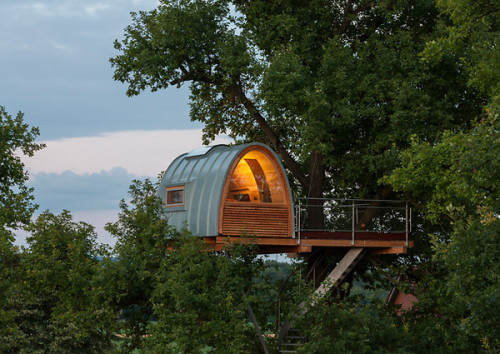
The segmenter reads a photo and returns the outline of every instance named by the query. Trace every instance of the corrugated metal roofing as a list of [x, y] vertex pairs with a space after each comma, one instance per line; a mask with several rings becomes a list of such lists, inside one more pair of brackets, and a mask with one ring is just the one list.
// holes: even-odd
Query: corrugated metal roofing
[[165, 189], [169, 187], [184, 186], [185, 190], [184, 205], [167, 208], [167, 216], [170, 224], [180, 229], [187, 223], [188, 228], [193, 234], [201, 236], [218, 236], [218, 223], [220, 203], [226, 178], [234, 161], [243, 150], [251, 146], [263, 146], [275, 156], [283, 170], [280, 159], [270, 148], [263, 144], [257, 143], [252, 143], [232, 146], [219, 145], [197, 149], [189, 153], [180, 155], [170, 165], [163, 175], [158, 192], [159, 197], [165, 202]]

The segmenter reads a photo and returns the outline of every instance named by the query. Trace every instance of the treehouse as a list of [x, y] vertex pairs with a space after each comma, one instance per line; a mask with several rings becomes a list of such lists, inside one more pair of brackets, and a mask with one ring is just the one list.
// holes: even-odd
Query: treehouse
[[243, 235], [254, 236], [260, 253], [283, 253], [294, 254], [309, 253], [318, 248], [341, 248], [346, 249], [356, 247], [371, 248], [371, 253], [404, 253], [412, 244], [408, 237], [411, 222], [408, 206], [400, 201], [376, 201], [311, 199], [301, 200], [294, 206], [285, 172], [278, 156], [268, 146], [258, 143], [231, 146], [221, 145], [204, 147], [179, 156], [173, 161], [164, 174], [158, 192], [163, 201], [169, 223], [179, 229], [186, 227], [194, 234], [201, 237], [216, 250], [222, 250], [227, 243], [240, 240]]
[[[222, 250], [229, 243], [243, 240], [242, 236], [256, 236], [251, 240], [257, 244], [259, 253], [283, 253], [306, 256], [308, 267], [306, 278], [313, 282], [317, 294], [308, 301], [313, 304], [316, 299], [330, 293], [342, 283], [360, 260], [366, 256], [376, 264], [373, 254], [403, 253], [414, 244], [408, 239], [411, 228], [411, 210], [406, 202], [398, 200], [310, 199], [298, 200], [294, 206], [285, 172], [278, 156], [267, 146], [257, 143], [230, 146], [220, 145], [205, 147], [184, 154], [176, 158], [164, 173], [158, 192], [164, 204], [169, 223], [179, 229], [186, 227], [195, 235], [199, 236], [216, 251]], [[291, 319], [284, 322], [279, 332], [278, 341], [282, 352], [287, 352], [288, 338], [295, 321]], [[323, 260], [335, 254], [342, 257], [332, 271]], [[253, 320], [265, 352], [269, 352], [255, 319]], [[300, 311], [306, 311], [305, 301], [299, 305]]]
[[289, 186], [279, 159], [273, 151], [264, 145], [255, 143], [234, 146], [220, 145], [201, 148], [182, 155], [175, 159], [164, 174], [160, 187], [160, 196], [164, 201], [169, 223], [178, 228], [186, 226], [193, 234], [205, 237], [207, 242], [213, 242], [215, 237], [240, 237], [244, 235], [254, 235], [260, 238], [269, 238], [292, 239], [293, 233], [293, 223], [292, 204]]

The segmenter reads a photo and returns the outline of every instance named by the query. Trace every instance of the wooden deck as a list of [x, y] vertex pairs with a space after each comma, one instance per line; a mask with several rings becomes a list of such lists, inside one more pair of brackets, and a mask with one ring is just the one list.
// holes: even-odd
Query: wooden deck
[[273, 237], [260, 237], [243, 239], [239, 236], [226, 236], [204, 237], [204, 241], [208, 244], [213, 246], [215, 251], [222, 251], [228, 244], [245, 240], [244, 242], [255, 242], [259, 248], [259, 254], [274, 254], [278, 253], [297, 254], [304, 254], [309, 253], [318, 248], [340, 248], [363, 247], [370, 249], [370, 253], [377, 254], [395, 254], [406, 253], [407, 248], [413, 247], [414, 243], [410, 239], [407, 243], [407, 238], [405, 233], [392, 233], [358, 232], [354, 232], [354, 243], [352, 232], [334, 231], [301, 231], [300, 234], [296, 233], [295, 238]]

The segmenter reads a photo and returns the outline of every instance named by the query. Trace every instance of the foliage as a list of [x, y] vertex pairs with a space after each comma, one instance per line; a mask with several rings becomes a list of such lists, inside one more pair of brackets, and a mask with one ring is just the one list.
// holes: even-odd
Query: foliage
[[[428, 141], [434, 141], [444, 129], [467, 126], [472, 118], [478, 114], [481, 101], [476, 92], [467, 86], [461, 62], [450, 55], [432, 63], [421, 61], [419, 55], [427, 42], [434, 39], [438, 12], [432, 0], [375, 2], [365, 1], [270, 2], [266, 1], [162, 1], [158, 9], [133, 15], [132, 24], [125, 29], [124, 40], [114, 42], [119, 54], [110, 60], [115, 71], [114, 79], [129, 84], [127, 94], [136, 95], [149, 87], [154, 91], [170, 86], [191, 83], [191, 119], [203, 122], [206, 142], [219, 133], [228, 133], [240, 141], [261, 141], [272, 145], [282, 157], [286, 166], [307, 196], [320, 197], [325, 193], [374, 197], [383, 187], [377, 185], [377, 180], [398, 165], [399, 150], [408, 146], [410, 136], [414, 134]], [[324, 182], [324, 176], [330, 176], [336, 186]]]
[[422, 206], [431, 220], [436, 223], [449, 224], [450, 220], [454, 220], [476, 214], [479, 208], [486, 208], [490, 211], [496, 212], [500, 211], [500, 190], [497, 182], [500, 177], [500, 139], [498, 132], [500, 125], [500, 119], [497, 113], [477, 123], [471, 131], [454, 133], [450, 131], [443, 133], [442, 140], [435, 145], [416, 139], [408, 150], [402, 154], [402, 167], [397, 169], [387, 181], [400, 190], [411, 192], [414, 202]]
[[[307, 196], [353, 196], [380, 199], [389, 198], [393, 186], [421, 206], [414, 228], [419, 236], [417, 252], [410, 260], [393, 259], [396, 263], [419, 264], [416, 273], [420, 276], [418, 316], [403, 324], [373, 305], [356, 305], [352, 311], [343, 303], [324, 307], [318, 325], [309, 329], [313, 340], [308, 348], [312, 351], [331, 351], [330, 345], [341, 351], [398, 351], [396, 335], [421, 343], [425, 350], [477, 350], [482, 346], [496, 347], [491, 321], [480, 322], [483, 310], [476, 298], [496, 307], [494, 290], [497, 286], [495, 259], [494, 221], [488, 229], [481, 215], [498, 215], [498, 127], [496, 122], [498, 85], [498, 6], [496, 2], [463, 0], [359, 1], [272, 2], [262, 1], [182, 1], [162, 1], [156, 10], [134, 14], [132, 24], [126, 28], [123, 40], [114, 42], [119, 54], [111, 59], [116, 80], [129, 84], [127, 94], [136, 95], [148, 88], [154, 90], [191, 83], [191, 119], [203, 122], [206, 142], [219, 133], [229, 133], [239, 141], [259, 141], [270, 144], [282, 157], [295, 185]], [[473, 123], [487, 105], [489, 118]], [[466, 240], [476, 240], [473, 247], [466, 249]], [[453, 337], [461, 339], [459, 344], [451, 345]], [[421, 341], [418, 332], [427, 337]]]
[[35, 208], [33, 202], [32, 189], [28, 188], [25, 183], [28, 179], [28, 174], [24, 169], [24, 165], [21, 161], [18, 155], [19, 151], [28, 156], [32, 156], [37, 150], [41, 149], [44, 145], [35, 143], [35, 138], [39, 133], [38, 128], [33, 127], [31, 128], [25, 123], [23, 123], [23, 113], [19, 112], [14, 119], [8, 114], [3, 106], [0, 106], [0, 227], [15, 227], [20, 223], [25, 223], [29, 222], [30, 217]]
[[147, 179], [143, 182], [135, 180], [129, 190], [130, 202], [121, 201], [118, 222], [108, 224], [106, 228], [117, 240], [112, 259], [105, 259], [101, 282], [105, 285], [107, 296], [112, 299], [114, 310], [120, 317], [119, 326], [124, 338], [120, 341], [120, 351], [131, 352], [138, 349], [148, 352], [189, 352], [218, 350], [236, 352], [251, 352], [258, 344], [253, 326], [248, 319], [246, 301], [250, 302], [260, 322], [266, 324], [268, 310], [275, 305], [274, 300], [266, 296], [269, 286], [260, 272], [263, 268], [262, 261], [257, 259], [251, 246], [236, 245], [220, 255], [206, 249], [202, 241], [185, 230], [177, 231], [168, 225], [165, 210], [157, 193], [157, 187]]
[[15, 291], [15, 286], [20, 282], [19, 265], [19, 256], [17, 247], [13, 246], [11, 239], [13, 238], [11, 231], [5, 229], [0, 226], [0, 352], [4, 352], [13, 347], [18, 340], [21, 334], [15, 320], [16, 311], [12, 307], [12, 298]]
[[22, 275], [22, 281], [16, 286], [12, 306], [16, 313], [15, 320], [21, 333], [12, 350], [24, 352], [44, 352], [59, 353], [101, 351], [108, 349], [110, 345], [113, 326], [112, 314], [106, 304], [98, 298], [101, 289], [96, 281], [98, 273], [102, 270], [99, 258], [106, 254], [106, 250], [96, 244], [96, 235], [91, 226], [87, 224], [74, 222], [69, 212], [65, 211], [58, 216], [45, 211], [28, 227], [31, 234], [27, 239], [28, 247], [21, 255], [20, 271]]
[[408, 315], [411, 335], [419, 338], [422, 348], [431, 349], [439, 348], [443, 351], [498, 351], [500, 347], [498, 335], [500, 312], [499, 290], [500, 286], [498, 258], [499, 240], [500, 191], [498, 185], [500, 174], [500, 138], [498, 133], [500, 126], [500, 87], [499, 66], [500, 60], [498, 48], [500, 5], [494, 1], [449, 0], [437, 2], [442, 12], [440, 27], [441, 36], [428, 43], [423, 55], [424, 61], [433, 62], [447, 56], [458, 57], [466, 71], [469, 87], [477, 89], [485, 95], [484, 112], [469, 131], [446, 131], [440, 137], [438, 143], [433, 144], [415, 138], [410, 148], [403, 153], [402, 164], [385, 182], [409, 194], [422, 209], [428, 220], [441, 226], [441, 230], [430, 234], [434, 253], [431, 261], [421, 265], [422, 278], [417, 287], [418, 307]]
[[241, 353], [258, 352], [258, 343], [253, 325], [248, 319], [247, 304], [256, 300], [253, 291], [255, 277], [262, 269], [262, 261], [258, 259], [251, 246], [240, 244], [233, 245], [221, 253], [215, 253], [199, 239], [184, 231], [175, 241], [173, 247], [168, 253], [158, 273], [157, 286], [154, 293], [155, 313], [159, 322], [152, 324], [152, 335], [148, 339], [147, 350], [159, 352], [224, 352]]
[[[135, 13], [122, 41], [114, 42], [119, 54], [111, 59], [117, 81], [129, 83], [128, 95], [191, 83], [191, 119], [203, 122], [206, 142], [225, 131], [240, 141], [261, 141], [272, 145], [282, 157], [300, 191], [309, 196], [331, 195], [387, 198], [393, 188], [408, 195], [426, 219], [416, 224], [418, 232], [427, 238], [412, 261], [418, 265], [417, 306], [399, 319], [376, 301], [357, 296], [313, 306], [300, 322], [309, 339], [302, 352], [471, 352], [500, 350], [499, 254], [500, 102], [498, 31], [500, 9], [497, 1], [446, 0], [342, 1], [303, 2], [163, 0], [155, 11]], [[106, 228], [118, 241], [112, 258], [95, 243], [96, 236], [90, 225], [73, 222], [68, 211], [56, 216], [46, 211], [30, 227], [29, 248], [20, 253], [13, 245], [10, 229], [28, 222], [35, 207], [18, 151], [30, 156], [43, 146], [34, 142], [39, 130], [24, 125], [21, 112], [14, 119], [0, 106], [0, 351], [49, 352], [100, 352], [110, 349], [112, 333], [119, 328], [125, 336], [120, 351], [193, 352], [258, 352], [259, 345], [246, 311], [249, 302], [265, 330], [271, 329], [275, 319], [269, 315], [280, 281], [264, 270], [263, 263], [248, 246], [237, 245], [215, 254], [197, 237], [169, 227], [153, 183], [135, 181], [130, 190], [130, 206], [122, 200], [119, 220]], [[373, 284], [380, 280], [380, 273], [364, 272]], [[285, 291], [299, 300], [300, 288]], [[288, 311], [297, 304], [284, 304]]]
[[156, 277], [165, 256], [168, 238], [176, 232], [168, 224], [164, 214], [164, 208], [156, 193], [156, 187], [148, 179], [142, 182], [136, 180], [130, 187], [129, 193], [131, 207], [123, 199], [120, 204], [121, 211], [117, 222], [108, 224], [105, 229], [116, 238], [116, 242], [112, 259], [105, 260], [103, 279], [108, 295], [112, 300], [115, 311], [121, 318], [120, 324], [121, 330], [126, 337], [121, 346], [121, 350], [130, 351], [141, 346], [141, 336], [146, 333], [148, 321], [153, 319], [153, 309], [152, 294], [157, 282]]
[[299, 349], [299, 353], [394, 353], [401, 353], [414, 352], [411, 348], [409, 350], [405, 348], [409, 337], [402, 328], [399, 318], [387, 311], [383, 302], [371, 302], [367, 304], [360, 297], [350, 297], [341, 303], [335, 303], [324, 301], [309, 310], [299, 324], [300, 328], [304, 328], [303, 333], [307, 338], [307, 343]]
[[500, 4], [494, 0], [438, 0], [437, 3], [442, 15], [440, 25], [441, 36], [428, 43], [424, 53], [424, 60], [433, 61], [444, 56], [454, 56], [460, 60], [467, 72], [469, 85], [478, 89], [490, 97], [498, 96], [500, 89], [500, 54], [499, 48], [500, 14]]
[[498, 264], [499, 250], [498, 236], [500, 229], [500, 221], [489, 218], [467, 222], [458, 221], [448, 243], [436, 242], [436, 254], [432, 262], [423, 265], [420, 271], [423, 276], [416, 289], [418, 301], [413, 311], [406, 314], [410, 335], [417, 340], [422, 351], [461, 352], [496, 352], [500, 347], [498, 335], [500, 309], [499, 292], [500, 281], [499, 276], [500, 268]]
[[410, 149], [403, 154], [403, 164], [386, 180], [396, 188], [410, 193], [416, 202], [421, 205], [428, 219], [441, 226], [441, 231], [430, 235], [434, 253], [432, 260], [419, 266], [423, 276], [417, 287], [418, 307], [411, 315], [410, 328], [414, 336], [423, 338], [421, 345], [430, 349], [440, 347], [445, 351], [457, 351], [499, 350], [498, 332], [500, 313], [499, 289], [500, 285], [498, 260], [500, 247], [499, 240], [500, 190], [498, 184], [500, 176], [500, 148], [498, 103], [494, 100], [487, 111], [488, 115], [467, 132], [444, 132], [440, 142], [433, 145], [415, 139]]
[[33, 202], [32, 190], [25, 185], [28, 175], [19, 157], [20, 151], [27, 156], [31, 156], [44, 145], [35, 143], [35, 139], [38, 134], [38, 128], [31, 128], [23, 122], [23, 115], [20, 111], [14, 118], [6, 112], [5, 108], [0, 105], [0, 353], [15, 344], [20, 334], [14, 320], [15, 311], [11, 307], [11, 303], [13, 287], [20, 281], [18, 248], [12, 245], [14, 240], [12, 229], [28, 222], [36, 206]]

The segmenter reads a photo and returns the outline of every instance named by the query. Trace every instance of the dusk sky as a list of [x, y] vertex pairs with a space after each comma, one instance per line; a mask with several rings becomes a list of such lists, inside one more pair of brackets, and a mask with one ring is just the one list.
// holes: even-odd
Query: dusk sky
[[[35, 188], [35, 198], [40, 207], [38, 212], [48, 209], [57, 214], [64, 209], [70, 210], [77, 221], [85, 221], [95, 226], [101, 242], [115, 244], [102, 228], [105, 223], [116, 220], [119, 200], [127, 197], [128, 187], [133, 179], [156, 178], [176, 156], [201, 146], [201, 124], [189, 121], [188, 87], [172, 88], [154, 93], [146, 92], [132, 99], [126, 96], [126, 85], [113, 81], [109, 58], [117, 54], [113, 47], [113, 40], [122, 38], [124, 28], [131, 22], [130, 11], [151, 10], [159, 3], [154, 0], [122, 0], [90, 1], [78, 0], [42, 1], [22, 0], [10, 1], [0, 0], [0, 104], [13, 116], [19, 111], [23, 111], [25, 122], [40, 129], [39, 141], [46, 143], [47, 147], [32, 158], [23, 159], [30, 174], [29, 185]], [[228, 138], [222, 137], [214, 143], [228, 142]], [[19, 235], [17, 243], [24, 244], [23, 236]]]

